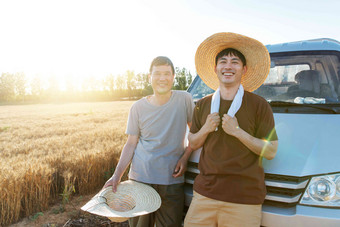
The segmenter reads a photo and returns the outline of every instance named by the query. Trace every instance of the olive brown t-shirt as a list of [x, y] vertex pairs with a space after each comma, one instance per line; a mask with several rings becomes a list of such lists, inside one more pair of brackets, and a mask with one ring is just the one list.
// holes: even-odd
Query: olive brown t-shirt
[[[254, 153], [236, 138], [223, 131], [220, 123], [218, 130], [210, 133], [206, 139], [202, 150], [198, 167], [201, 173], [196, 177], [194, 184], [194, 190], [200, 194], [212, 199], [234, 203], [247, 204], [262, 204], [266, 194], [266, 190], [264, 180], [264, 172], [261, 163], [261, 157]], [[273, 114], [270, 106], [265, 99], [252, 93], [245, 91], [240, 109], [235, 115], [239, 123], [239, 127], [251, 135], [257, 138], [273, 141], [278, 139], [276, 134]], [[194, 110], [192, 125], [190, 132], [197, 133], [205, 123], [207, 117], [210, 113], [212, 94], [198, 101]], [[227, 113], [233, 100], [221, 100], [219, 112], [220, 117]]]

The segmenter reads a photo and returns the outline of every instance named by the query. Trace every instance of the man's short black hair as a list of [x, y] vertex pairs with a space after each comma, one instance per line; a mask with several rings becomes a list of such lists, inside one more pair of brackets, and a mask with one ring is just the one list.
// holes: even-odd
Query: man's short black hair
[[237, 56], [242, 62], [244, 67], [245, 65], [246, 67], [246, 60], [243, 54], [239, 51], [235, 49], [231, 48], [226, 48], [228, 49], [225, 49], [218, 53], [215, 60], [215, 65], [217, 65], [217, 63], [218, 59], [224, 56], [228, 56], [230, 55]]
[[163, 56], [159, 56], [155, 58], [154, 58], [152, 62], [149, 70], [149, 71], [151, 75], [153, 66], [168, 65], [170, 66], [172, 70], [172, 74], [174, 74], [175, 73], [173, 64], [171, 60], [167, 57]]

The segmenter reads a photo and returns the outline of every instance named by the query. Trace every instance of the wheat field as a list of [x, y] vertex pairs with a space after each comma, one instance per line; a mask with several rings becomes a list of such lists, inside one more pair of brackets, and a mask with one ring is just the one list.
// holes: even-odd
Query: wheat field
[[56, 199], [66, 193], [88, 194], [100, 189], [115, 167], [126, 138], [125, 131], [128, 113], [133, 101], [118, 101], [116, 102], [80, 103], [56, 104], [46, 104], [11, 106], [0, 106], [0, 226], [16, 222], [21, 218], [46, 209]]

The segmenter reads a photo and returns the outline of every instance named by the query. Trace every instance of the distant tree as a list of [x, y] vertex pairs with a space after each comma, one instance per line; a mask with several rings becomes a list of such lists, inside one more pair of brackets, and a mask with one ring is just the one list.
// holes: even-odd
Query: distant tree
[[139, 89], [144, 89], [145, 80], [144, 78], [144, 74], [140, 73], [135, 76], [136, 88]]
[[128, 95], [130, 99], [133, 95], [134, 97], [133, 91], [136, 87], [135, 74], [133, 71], [130, 71], [128, 70], [125, 75], [126, 79], [126, 84], [128, 91]]
[[124, 76], [120, 75], [118, 75], [115, 80], [115, 84], [116, 90], [123, 91], [121, 90], [125, 89], [125, 81]]
[[99, 91], [103, 90], [103, 88], [102, 83], [103, 85], [103, 80], [98, 78], [99, 77], [92, 76], [90, 77], [91, 89], [93, 91]]
[[48, 78], [48, 87], [47, 91], [48, 97], [52, 99], [52, 100], [56, 100], [60, 90], [59, 91], [59, 86], [57, 78], [55, 75], [53, 75]]
[[192, 82], [192, 76], [190, 72], [185, 68], [180, 68], [176, 67], [175, 70], [175, 78], [174, 89], [179, 90], [186, 90], [191, 82]]
[[89, 76], [91, 77], [85, 77], [82, 82], [82, 90], [87, 92], [91, 92], [98, 91], [102, 90], [103, 81], [99, 80], [93, 76]]
[[89, 78], [86, 77], [85, 79], [84, 77], [81, 83], [81, 89], [84, 93], [86, 90], [86, 92], [91, 90], [91, 86], [90, 83]]
[[143, 96], [149, 95], [153, 93], [152, 87], [149, 81], [149, 75], [145, 73], [139, 73], [138, 75], [137, 73], [136, 79], [138, 86], [139, 89], [142, 89], [142, 91], [140, 95]]
[[73, 94], [75, 92], [75, 88], [74, 79], [72, 76], [67, 76], [65, 79], [65, 86], [66, 90], [69, 94]]
[[18, 100], [24, 101], [25, 100], [26, 92], [26, 83], [27, 83], [25, 75], [23, 72], [19, 72], [19, 73], [14, 74], [15, 88], [15, 95], [16, 95]]
[[189, 70], [187, 74], [186, 73], [187, 84], [187, 86], [188, 84], [187, 89], [189, 85], [190, 87], [190, 85], [192, 82], [193, 78], [191, 73], [190, 72]]
[[[93, 76], [85, 78], [81, 81], [81, 89], [79, 90], [71, 74], [65, 78], [65, 90], [60, 90], [59, 80], [56, 75], [49, 76], [46, 80], [46, 74], [43, 78], [37, 75], [28, 84], [26, 76], [23, 72], [13, 74], [9, 73], [3, 73], [0, 77], [0, 101], [26, 101], [30, 100], [43, 101], [63, 100], [72, 101], [80, 101], [87, 100], [92, 101], [111, 100], [114, 98], [118, 98], [127, 97], [131, 98], [144, 96], [152, 94], [153, 90], [147, 73], [140, 73], [136, 74], [132, 71], [128, 70], [122, 75], [118, 75], [116, 76], [111, 74], [100, 80]], [[192, 81], [192, 74], [185, 68], [175, 68], [175, 79], [173, 89], [182, 90], [186, 90], [188, 86]]]
[[7, 73], [2, 73], [2, 75], [0, 77], [0, 97], [1, 101], [11, 101], [14, 99], [15, 93], [15, 79], [13, 74]]
[[114, 91], [114, 79], [115, 79], [113, 75], [111, 74], [107, 76], [104, 81], [104, 87], [108, 90], [109, 90], [111, 96], [113, 95]]
[[31, 94], [36, 97], [41, 96], [43, 92], [43, 87], [42, 82], [40, 77], [36, 75], [32, 80], [30, 85], [31, 89]]

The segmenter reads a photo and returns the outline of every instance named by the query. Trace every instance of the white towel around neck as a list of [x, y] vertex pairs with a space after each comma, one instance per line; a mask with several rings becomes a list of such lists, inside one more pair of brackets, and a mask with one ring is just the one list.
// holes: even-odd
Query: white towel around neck
[[[244, 89], [241, 83], [236, 94], [229, 109], [227, 114], [232, 117], [234, 117], [237, 112], [240, 108], [241, 106], [244, 93]], [[219, 113], [220, 101], [220, 89], [218, 88], [214, 93], [212, 97], [211, 105], [211, 109], [210, 113], [215, 113], [215, 112]], [[217, 127], [216, 130], [217, 132]]]

